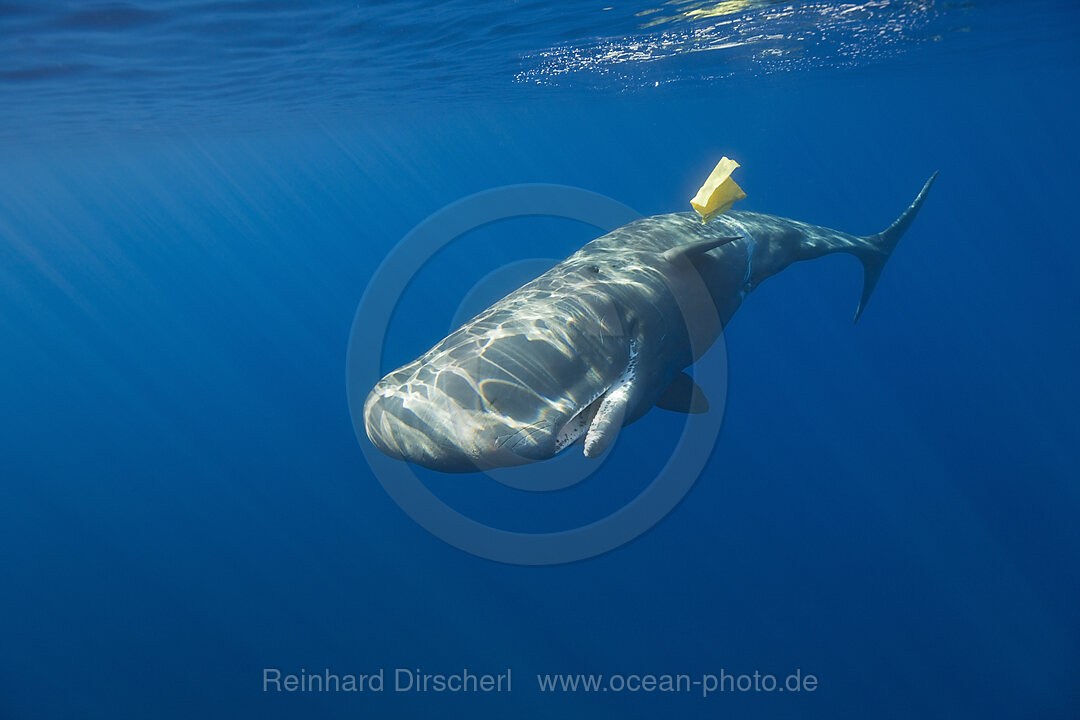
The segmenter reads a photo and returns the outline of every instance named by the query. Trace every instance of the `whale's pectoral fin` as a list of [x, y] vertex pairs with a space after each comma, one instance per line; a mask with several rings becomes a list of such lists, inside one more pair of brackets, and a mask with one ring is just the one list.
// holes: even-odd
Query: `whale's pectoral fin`
[[656, 403], [657, 407], [671, 411], [689, 414], [700, 414], [708, 412], [709, 408], [708, 400], [704, 392], [689, 375], [683, 372], [674, 378]]

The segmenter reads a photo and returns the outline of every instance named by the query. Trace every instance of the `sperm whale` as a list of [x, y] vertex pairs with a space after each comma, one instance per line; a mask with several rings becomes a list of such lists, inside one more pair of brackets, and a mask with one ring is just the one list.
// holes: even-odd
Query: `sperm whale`
[[755, 212], [730, 211], [704, 223], [692, 212], [664, 214], [636, 220], [592, 241], [548, 271], [490, 306], [415, 360], [389, 373], [373, 387], [364, 404], [364, 425], [371, 442], [387, 455], [444, 472], [467, 472], [543, 461], [580, 442], [587, 457], [599, 457], [624, 427], [655, 407], [691, 413], [708, 412], [708, 399], [685, 371], [716, 339], [747, 296], [765, 280], [794, 263], [836, 253], [852, 254], [863, 264], [864, 283], [854, 320], [861, 316], [891, 253], [918, 213], [936, 177], [935, 173], [900, 217], [884, 231], [871, 236], [857, 236], [808, 223]]

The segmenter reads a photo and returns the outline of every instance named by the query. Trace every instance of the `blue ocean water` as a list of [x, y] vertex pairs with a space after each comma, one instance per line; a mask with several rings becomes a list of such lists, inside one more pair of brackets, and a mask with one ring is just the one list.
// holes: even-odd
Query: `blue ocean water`
[[[356, 4], [180, 0], [154, 3], [0, 2], [0, 717], [822, 717], [1080, 717], [1080, 447], [1075, 216], [1080, 8], [1068, 0], [804, 2], [363, 2]], [[345, 393], [345, 352], [356, 306], [380, 263], [413, 227], [448, 204], [482, 190], [521, 183], [559, 183], [603, 194], [644, 214], [681, 211], [720, 154], [739, 159], [744, 207], [869, 235], [888, 226], [934, 169], [942, 173], [918, 219], [895, 253], [862, 320], [851, 325], [862, 276], [854, 259], [836, 256], [791, 267], [752, 294], [725, 333], [728, 379], [723, 432], [690, 494], [652, 531], [601, 557], [546, 568], [500, 564], [469, 555], [432, 536], [397, 507], [375, 478], [355, 437]], [[517, 218], [473, 231], [432, 259], [402, 296], [384, 351], [386, 370], [415, 357], [447, 333], [461, 299], [490, 272], [526, 257], [563, 257], [597, 234], [587, 226], [553, 218]], [[643, 489], [680, 430], [680, 416], [658, 410], [626, 429], [600, 475], [562, 493], [517, 493], [481, 475], [421, 476], [447, 502], [488, 524], [530, 531], [574, 527], [610, 512]], [[723, 674], [815, 675], [812, 692], [540, 692], [537, 674]], [[511, 693], [394, 692], [395, 669], [512, 674]], [[383, 693], [265, 691], [265, 668], [291, 673], [387, 673]]]

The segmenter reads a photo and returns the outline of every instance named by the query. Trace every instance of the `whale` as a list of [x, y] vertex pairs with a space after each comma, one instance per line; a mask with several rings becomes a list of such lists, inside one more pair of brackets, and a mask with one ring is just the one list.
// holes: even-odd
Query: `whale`
[[938, 174], [934, 172], [905, 211], [885, 231], [862, 237], [812, 224], [750, 211], [730, 211], [704, 222], [692, 211], [657, 215], [630, 222], [590, 242], [546, 272], [491, 305], [413, 361], [385, 375], [368, 394], [362, 410], [366, 434], [374, 446], [391, 457], [440, 472], [463, 473], [541, 462], [578, 445], [586, 457], [600, 458], [622, 430], [655, 407], [685, 413], [709, 412], [708, 398], [686, 371], [717, 339], [747, 296], [764, 281], [794, 263], [841, 252], [859, 259], [865, 276], [854, 319], [858, 322], [892, 252], [917, 215]]

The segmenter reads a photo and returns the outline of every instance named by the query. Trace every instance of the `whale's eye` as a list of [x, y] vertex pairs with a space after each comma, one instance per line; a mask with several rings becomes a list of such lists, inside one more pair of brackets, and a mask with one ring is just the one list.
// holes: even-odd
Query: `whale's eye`
[[586, 267], [587, 271], [594, 274], [598, 274], [600, 271], [599, 267], [595, 265], [590, 265]]

